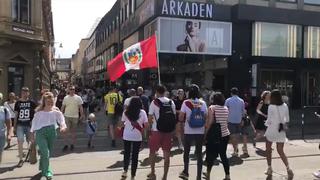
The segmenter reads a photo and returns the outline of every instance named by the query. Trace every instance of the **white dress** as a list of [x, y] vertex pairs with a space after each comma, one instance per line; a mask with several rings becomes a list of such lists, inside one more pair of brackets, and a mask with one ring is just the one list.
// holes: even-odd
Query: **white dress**
[[267, 127], [265, 134], [266, 139], [271, 142], [283, 142], [283, 143], [287, 141], [286, 134], [286, 132], [284, 131], [279, 132], [279, 129], [280, 123], [284, 124], [289, 122], [289, 112], [287, 104], [283, 103], [285, 104], [283, 104], [279, 106], [273, 105], [269, 105], [268, 110], [268, 117], [265, 123], [265, 124]]

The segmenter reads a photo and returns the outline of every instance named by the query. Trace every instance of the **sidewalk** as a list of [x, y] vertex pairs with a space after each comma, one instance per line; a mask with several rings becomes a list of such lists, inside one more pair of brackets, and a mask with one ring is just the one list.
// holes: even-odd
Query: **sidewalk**
[[[87, 139], [83, 130], [78, 130], [79, 138], [74, 152], [63, 153], [61, 150], [63, 143], [63, 139], [58, 138], [51, 161], [52, 168], [54, 173], [54, 179], [59, 180], [89, 180], [87, 179], [98, 180], [112, 179], [116, 180], [121, 179], [123, 155], [120, 154], [121, 150], [121, 141], [118, 141], [118, 148], [114, 149], [110, 148], [110, 140], [106, 135], [105, 124], [102, 112], [98, 113], [99, 133], [95, 140], [95, 149], [87, 149], [86, 144]], [[286, 143], [285, 150], [288, 156], [291, 167], [294, 171], [296, 180], [314, 180], [311, 174], [314, 171], [320, 169], [320, 152], [318, 149], [318, 144], [312, 143], [306, 143], [302, 140], [293, 140]], [[254, 149], [250, 143], [248, 147], [251, 156], [248, 158], [230, 158], [231, 170], [231, 176], [232, 180], [265, 180], [267, 177], [263, 174], [267, 167], [264, 155], [264, 143], [257, 143], [257, 147], [262, 149]], [[17, 146], [13, 146], [10, 150], [4, 152], [3, 162], [0, 166], [0, 179], [17, 180], [36, 179], [35, 175], [39, 173], [38, 164], [32, 165], [26, 162], [22, 168], [15, 168], [18, 161], [17, 152]], [[178, 153], [174, 146], [172, 153], [171, 163], [169, 173], [168, 180], [179, 180], [178, 176], [183, 168], [183, 155]], [[147, 175], [150, 171], [148, 160], [149, 149], [145, 149], [140, 153], [139, 162], [136, 180], [145, 180]], [[274, 153], [273, 168], [275, 172], [272, 180], [282, 180], [286, 179], [286, 173], [285, 168], [277, 154], [274, 145]], [[224, 178], [224, 174], [222, 164], [218, 166], [214, 166], [211, 176], [213, 180], [220, 180]], [[159, 157], [156, 165], [157, 179], [161, 179], [163, 170], [163, 160]], [[190, 166], [190, 180], [194, 180], [196, 172], [196, 161], [191, 157]], [[228, 157], [230, 157], [231, 149], [231, 145], [228, 148]], [[191, 154], [195, 151], [192, 148]], [[158, 153], [161, 157], [162, 152]], [[203, 170], [207, 169], [204, 166]]]

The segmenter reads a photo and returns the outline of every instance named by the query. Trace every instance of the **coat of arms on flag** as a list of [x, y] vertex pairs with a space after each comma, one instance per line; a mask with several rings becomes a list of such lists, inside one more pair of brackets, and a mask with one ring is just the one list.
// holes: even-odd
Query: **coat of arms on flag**
[[133, 69], [138, 70], [136, 69], [140, 69], [140, 64], [142, 61], [143, 56], [141, 48], [140, 43], [138, 43], [131, 46], [127, 49], [123, 51], [123, 59], [125, 62], [126, 70]]

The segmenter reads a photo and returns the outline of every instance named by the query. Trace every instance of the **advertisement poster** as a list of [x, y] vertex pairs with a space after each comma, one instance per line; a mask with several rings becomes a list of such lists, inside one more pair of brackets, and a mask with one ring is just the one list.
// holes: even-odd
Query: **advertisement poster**
[[160, 40], [159, 52], [176, 53], [206, 54], [219, 55], [231, 55], [232, 29], [232, 24], [227, 22], [208, 21], [191, 19], [162, 18], [159, 18]]

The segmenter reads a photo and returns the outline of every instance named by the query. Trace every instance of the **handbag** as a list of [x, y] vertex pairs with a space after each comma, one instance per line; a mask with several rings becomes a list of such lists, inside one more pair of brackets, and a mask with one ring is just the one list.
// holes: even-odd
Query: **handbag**
[[[279, 126], [278, 131], [279, 133], [283, 131], [286, 132], [288, 129], [286, 124], [282, 123], [280, 123]], [[282, 119], [280, 113], [278, 106], [277, 107], [278, 114], [280, 119]]]
[[206, 140], [208, 145], [209, 144], [219, 144], [221, 141], [222, 134], [221, 133], [221, 124], [216, 122], [215, 112], [213, 112], [213, 117], [214, 121], [211, 125], [207, 133]]
[[30, 150], [29, 159], [30, 164], [36, 164], [37, 162], [37, 155], [36, 144], [34, 143], [33, 142], [30, 146], [29, 152]]
[[117, 138], [123, 138], [124, 127], [117, 127], [115, 130], [115, 134]]

